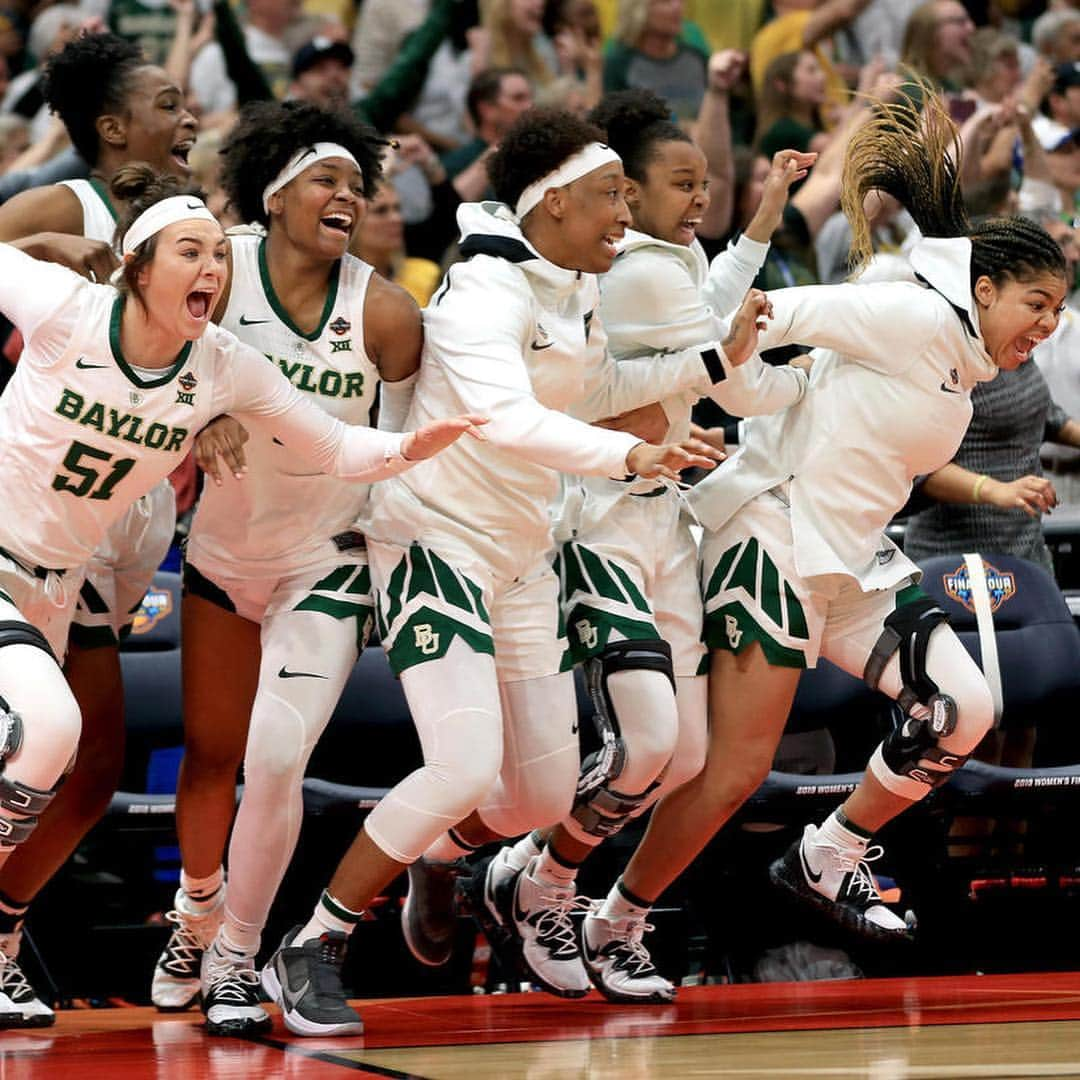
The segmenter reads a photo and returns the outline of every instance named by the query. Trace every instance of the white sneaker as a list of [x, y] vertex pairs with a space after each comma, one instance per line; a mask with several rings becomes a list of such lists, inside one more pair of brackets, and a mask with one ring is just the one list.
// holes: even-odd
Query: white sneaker
[[259, 974], [254, 970], [254, 956], [243, 957], [232, 954], [220, 948], [217, 939], [203, 952], [201, 964], [201, 991], [202, 1007], [207, 1019], [206, 1028], [209, 1035], [245, 1036], [268, 1031], [272, 1026], [272, 1019], [259, 1003]]
[[657, 971], [642, 941], [644, 933], [655, 928], [642, 917], [627, 916], [613, 921], [599, 916], [597, 903], [582, 922], [581, 937], [583, 961], [594, 986], [610, 1001], [621, 1003], [668, 1003], [675, 999], [675, 986]]
[[589, 909], [588, 898], [576, 897], [573, 887], [561, 888], [536, 881], [530, 876], [540, 857], [534, 857], [523, 872], [518, 875], [512, 901], [511, 922], [521, 946], [521, 958], [529, 977], [544, 989], [560, 997], [575, 998], [585, 996], [591, 985], [582, 958], [573, 914]]
[[201, 914], [193, 914], [185, 909], [186, 899], [181, 889], [177, 891], [174, 909], [166, 913], [165, 918], [175, 926], [155, 966], [151, 990], [151, 1001], [161, 1011], [181, 1011], [189, 1008], [196, 1000], [200, 991], [201, 962], [204, 951], [214, 939], [222, 920], [224, 911], [224, 890], [221, 889], [218, 901], [212, 909]]
[[0, 935], [0, 1028], [8, 1029], [13, 1028], [46, 1027], [55, 1024], [55, 1012], [39, 999], [18, 964], [16, 959], [21, 941], [21, 930], [10, 934]]
[[862, 850], [841, 848], [822, 837], [820, 829], [808, 823], [801, 839], [793, 844], [784, 855], [770, 866], [769, 875], [772, 882], [801, 901], [812, 903], [835, 921], [863, 936], [883, 940], [896, 940], [910, 937], [909, 925], [883, 903], [868, 864], [882, 856], [883, 848], [877, 844]]

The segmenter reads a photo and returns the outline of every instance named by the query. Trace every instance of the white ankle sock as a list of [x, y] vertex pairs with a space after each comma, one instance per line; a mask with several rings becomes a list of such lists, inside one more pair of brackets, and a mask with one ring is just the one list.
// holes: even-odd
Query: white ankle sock
[[218, 936], [219, 943], [229, 952], [248, 957], [252, 957], [258, 952], [261, 941], [261, 927], [255, 924], [245, 923], [237, 919], [226, 907], [224, 915], [224, 921]]
[[202, 878], [196, 878], [188, 875], [182, 868], [180, 874], [180, 886], [187, 910], [193, 914], [201, 914], [213, 909], [220, 901], [219, 893], [224, 885], [224, 869], [219, 866], [212, 875]]
[[818, 834], [821, 839], [845, 851], [865, 851], [870, 839], [853, 831], [839, 820], [835, 810], [819, 828]]
[[607, 895], [597, 913], [598, 917], [611, 921], [630, 917], [635, 919], [646, 917], [651, 910], [651, 905], [643, 906], [628, 900], [617, 881]]
[[309, 941], [319, 939], [324, 933], [336, 931], [349, 935], [363, 916], [363, 911], [355, 912], [347, 908], [324, 890], [308, 923], [299, 931], [290, 946], [299, 947]]
[[534, 833], [530, 832], [504, 851], [503, 859], [506, 866], [514, 871], [523, 871], [531, 859], [541, 854], [543, 849], [541, 844], [537, 843]]
[[576, 879], [577, 867], [567, 867], [552, 854], [550, 847], [545, 847], [543, 851], [530, 862], [527, 874], [536, 882], [560, 888], [572, 887]]

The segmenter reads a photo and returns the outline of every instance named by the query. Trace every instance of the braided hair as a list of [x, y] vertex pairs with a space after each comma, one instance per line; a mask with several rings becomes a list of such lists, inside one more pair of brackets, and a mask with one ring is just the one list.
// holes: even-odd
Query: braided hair
[[1026, 280], [1043, 272], [1066, 276], [1066, 262], [1059, 246], [1039, 224], [1020, 216], [991, 218], [972, 224], [961, 192], [959, 175], [962, 151], [958, 131], [933, 88], [919, 76], [911, 76], [913, 96], [924, 101], [922, 112], [906, 93], [896, 101], [875, 100], [872, 117], [853, 134], [848, 145], [843, 174], [841, 204], [852, 229], [852, 264], [856, 274], [865, 268], [873, 254], [870, 225], [863, 205], [866, 194], [877, 189], [895, 197], [907, 210], [925, 237], [969, 237], [972, 245], [971, 286], [983, 275], [999, 286], [1007, 279]]

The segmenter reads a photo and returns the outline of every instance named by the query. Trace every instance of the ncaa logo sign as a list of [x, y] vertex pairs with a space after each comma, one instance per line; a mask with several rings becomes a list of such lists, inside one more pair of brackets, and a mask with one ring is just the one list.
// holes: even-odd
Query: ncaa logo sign
[[132, 633], [137, 634], [147, 633], [159, 622], [167, 616], [173, 610], [173, 602], [171, 590], [152, 587], [146, 593], [140, 606], [135, 615], [132, 627]]
[[[1001, 571], [984, 561], [986, 583], [992, 611], [996, 611], [1016, 593], [1015, 574]], [[967, 566], [963, 564], [953, 572], [943, 575], [943, 582], [947, 595], [968, 610], [974, 613], [974, 608]]]

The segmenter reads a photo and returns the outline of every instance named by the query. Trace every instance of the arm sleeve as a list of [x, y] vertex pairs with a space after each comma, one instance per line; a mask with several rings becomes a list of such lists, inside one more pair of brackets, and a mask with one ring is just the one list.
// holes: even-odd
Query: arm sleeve
[[384, 432], [365, 427], [348, 425], [329, 415], [294, 388], [283, 374], [253, 349], [237, 342], [234, 354], [227, 359], [227, 385], [221, 411], [231, 413], [242, 422], [261, 429], [279, 440], [305, 462], [322, 472], [348, 479], [371, 482], [401, 473], [412, 464], [401, 457], [402, 435]]
[[82, 297], [91, 286], [72, 271], [57, 264], [37, 260], [9, 244], [0, 243], [0, 310], [21, 332], [27, 348], [23, 354], [36, 366], [47, 367], [60, 357], [78, 326], [82, 304]]
[[712, 260], [707, 278], [702, 290], [703, 298], [717, 316], [728, 320], [739, 307], [766, 259], [770, 244], [760, 243], [742, 235], [731, 245]]
[[796, 287], [769, 292], [774, 314], [759, 338], [758, 350], [762, 352], [780, 346], [792, 344], [831, 349], [881, 373], [898, 374], [908, 369], [941, 330], [941, 310], [936, 304], [927, 302], [928, 292], [917, 285], [891, 282], [872, 284], [844, 284]]
[[541, 404], [535, 397], [523, 356], [532, 322], [530, 306], [526, 298], [528, 285], [511, 278], [495, 283], [495, 275], [519, 273], [511, 268], [496, 267], [481, 281], [479, 272], [455, 274], [452, 287], [439, 307], [424, 309], [426, 345], [423, 365], [436, 364], [451, 389], [461, 412], [481, 414], [490, 419], [483, 432], [491, 445], [541, 465], [572, 474], [624, 477], [627, 453], [642, 440], [629, 434], [596, 428]]
[[403, 432], [419, 373], [415, 371], [410, 375], [394, 382], [380, 381], [380, 398], [377, 430], [388, 432]]

